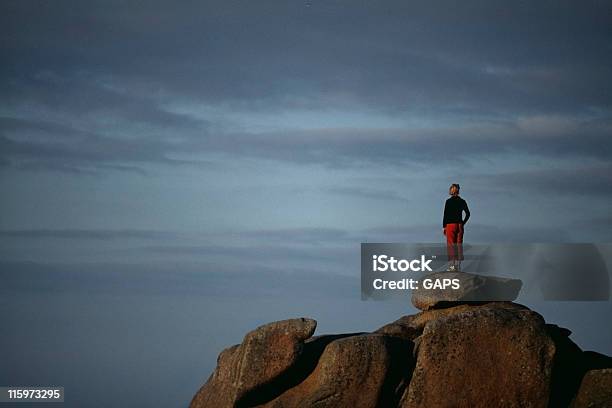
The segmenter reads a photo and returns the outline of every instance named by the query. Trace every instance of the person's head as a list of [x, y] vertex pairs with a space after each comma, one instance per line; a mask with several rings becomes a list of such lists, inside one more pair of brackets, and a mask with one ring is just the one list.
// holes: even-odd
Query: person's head
[[460, 188], [459, 184], [454, 183], [450, 186], [449, 190], [449, 194], [452, 196], [458, 196], [459, 194]]

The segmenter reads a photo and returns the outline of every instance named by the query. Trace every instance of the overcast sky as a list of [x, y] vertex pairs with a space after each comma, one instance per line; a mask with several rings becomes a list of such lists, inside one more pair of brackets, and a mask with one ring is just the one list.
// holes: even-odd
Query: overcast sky
[[[276, 280], [281, 291], [306, 273], [357, 277], [359, 242], [440, 242], [442, 210], [449, 183], [458, 182], [473, 213], [465, 235], [470, 242], [610, 242], [612, 237], [612, 86], [612, 3], [604, 1], [479, 2], [347, 1], [3, 1], [0, 12], [0, 254], [5, 275], [13, 273], [5, 290], [28, 291], [37, 277], [29, 264], [68, 265], [81, 271], [95, 265], [96, 283], [105, 287], [100, 265], [115, 265], [114, 271], [146, 264], [171, 272], [190, 270], [204, 287], [218, 287], [220, 272], [239, 274], [251, 265], [251, 272]], [[248, 287], [265, 297], [271, 290], [248, 280]], [[220, 335], [211, 356], [224, 344], [234, 341]], [[261, 312], [257, 318], [266, 321], [279, 316]], [[250, 327], [254, 320], [245, 319], [236, 332]], [[120, 275], [113, 275], [112, 287], [121, 287]], [[68, 271], [56, 282], [74, 280]], [[327, 326], [342, 327], [339, 316]], [[50, 287], [43, 278], [37, 290]], [[75, 283], [73, 293], [84, 288]]]
[[521, 227], [537, 233], [552, 230], [567, 240], [609, 240], [612, 223], [609, 214], [612, 180], [612, 97], [609, 81], [612, 68], [612, 8], [608, 2], [554, 2], [499, 4], [492, 2], [344, 2], [324, 1], [241, 2], [146, 2], [4, 2], [0, 16], [1, 43], [0, 88], [0, 152], [3, 230], [126, 229], [203, 232], [235, 230], [321, 229], [357, 230], [386, 227], [438, 226], [448, 185], [458, 181], [473, 210], [473, 228]]

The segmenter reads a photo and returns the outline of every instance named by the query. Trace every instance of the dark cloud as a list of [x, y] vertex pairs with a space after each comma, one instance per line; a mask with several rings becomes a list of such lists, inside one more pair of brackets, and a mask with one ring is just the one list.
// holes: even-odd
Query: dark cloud
[[406, 203], [408, 199], [395, 191], [391, 190], [387, 190], [357, 187], [339, 186], [337, 187], [331, 187], [324, 190], [333, 194], [337, 194], [350, 197], [365, 198], [365, 199], [401, 202]]
[[483, 175], [475, 177], [475, 183], [483, 182], [491, 191], [513, 191], [517, 193], [532, 194], [554, 194], [558, 196], [585, 196], [610, 197], [612, 193], [612, 164], [607, 162], [603, 164], [583, 165], [578, 164], [571, 167], [551, 168], [533, 170], [515, 171], [494, 175]]
[[[491, 243], [508, 243], [519, 242], [523, 243], [544, 242], [569, 242], [571, 235], [570, 228], [558, 227], [503, 226], [470, 222], [466, 229], [466, 235], [469, 239], [465, 242], [486, 244]], [[431, 224], [396, 226], [382, 226], [368, 229], [361, 232], [364, 242], [411, 242], [415, 243], [444, 242], [441, 223], [435, 225]]]
[[0, 230], [0, 238], [25, 238], [42, 239], [55, 238], [68, 239], [85, 240], [89, 239], [100, 240], [129, 239], [133, 238], [142, 239], [147, 239], [178, 238], [180, 234], [173, 232], [141, 230], [112, 230], [90, 229], [29, 229], [25, 230]]
[[[610, 4], [594, 1], [509, 5], [491, 2], [417, 4], [394, 1], [384, 5], [336, 1], [306, 5], [302, 2], [271, 2], [247, 5], [241, 2], [184, 2], [179, 5], [156, 1], [143, 6], [122, 2], [63, 2], [45, 3], [24, 1], [4, 3], [0, 21], [2, 31], [0, 81], [5, 111], [0, 134], [2, 146], [1, 164], [28, 169], [50, 169], [80, 173], [111, 169], [144, 171], [141, 163], [190, 163], [176, 158], [189, 153], [204, 156], [215, 153], [337, 166], [384, 162], [394, 164], [460, 157], [468, 161], [483, 154], [512, 153], [558, 157], [575, 156], [610, 160], [611, 98], [606, 86], [611, 73], [610, 42], [612, 27]], [[328, 128], [301, 130], [289, 126], [279, 132], [229, 131], [233, 124], [222, 118], [204, 118], [176, 111], [175, 106], [214, 106], [224, 112], [241, 111], [272, 114], [289, 109], [319, 112], [333, 109], [396, 116], [408, 115], [426, 120], [429, 125], [394, 128]], [[58, 134], [73, 140], [58, 144]], [[41, 137], [32, 141], [30, 134], [36, 131]]]
[[[111, 240], [124, 241], [130, 239], [153, 241], [158, 243], [131, 248], [141, 251], [175, 254], [217, 255], [241, 258], [245, 261], [254, 257], [273, 260], [275, 250], [280, 256], [289, 258], [316, 250], [310, 255], [330, 260], [335, 256], [345, 255], [347, 248], [357, 246], [362, 242], [442, 242], [441, 224], [412, 224], [402, 226], [384, 225], [362, 229], [302, 228], [247, 230], [238, 232], [190, 233], [176, 231], [122, 230], [67, 230], [44, 229], [0, 230], [0, 238], [9, 239], [76, 239], [85, 242], [89, 240]], [[549, 242], [566, 241], [569, 237], [569, 228], [574, 228], [578, 223], [567, 223], [560, 227], [512, 227], [470, 222], [469, 231], [471, 240], [478, 242]], [[588, 218], [580, 220], [581, 225], [586, 228], [603, 224], [607, 226], [611, 220], [604, 218]]]
[[223, 2], [148, 3], [144, 8], [133, 3], [69, 2], [46, 4], [23, 2], [6, 4], [2, 24], [9, 42], [2, 47], [9, 60], [4, 69], [9, 76], [28, 80], [28, 74], [45, 69], [72, 77], [82, 71], [108, 77], [130, 86], [160, 89], [202, 101], [276, 105], [307, 99], [310, 106], [342, 100], [399, 112], [416, 104], [418, 109], [452, 112], [486, 111], [490, 113], [535, 111], [556, 112], [609, 104], [610, 97], [601, 86], [609, 74], [610, 4], [598, 2], [513, 5], [480, 1], [461, 6], [453, 2], [437, 2], [427, 5], [394, 1], [384, 5], [348, 2], [325, 2], [306, 7], [303, 2], [269, 2], [262, 4]]
[[17, 167], [34, 170], [58, 170], [79, 173], [87, 173], [96, 170], [111, 170], [145, 172], [139, 165], [154, 163], [160, 163], [172, 165], [181, 164], [193, 164], [206, 166], [207, 162], [203, 160], [189, 160], [170, 157], [177, 149], [173, 147], [175, 143], [171, 140], [151, 135], [136, 137], [104, 134], [66, 124], [40, 120], [0, 117], [0, 156], [4, 162], [13, 164]]
[[183, 132], [180, 140], [173, 140], [162, 135], [147, 134], [139, 137], [125, 137], [104, 134], [48, 121], [0, 118], [0, 132], [1, 156], [5, 162], [11, 161], [31, 168], [82, 169], [91, 166], [99, 169], [132, 170], [146, 163], [211, 165], [207, 160], [184, 159], [185, 155], [199, 154], [203, 158], [212, 153], [220, 153], [232, 156], [269, 159], [301, 164], [323, 164], [328, 166], [403, 165], [449, 160], [458, 160], [468, 164], [483, 156], [504, 154], [533, 155], [555, 159], [579, 158], [607, 160], [612, 156], [612, 145], [609, 138], [612, 127], [612, 120], [583, 120], [543, 117], [502, 124], [460, 125], [454, 128], [446, 127], [414, 129], [410, 128], [369, 129], [349, 128], [303, 130], [291, 130], [261, 133]]
[[[71, 265], [60, 263], [15, 262], [0, 261], [0, 276], [6, 284], [0, 288], [0, 293], [23, 292], [47, 293], [68, 292], [96, 293], [149, 294], [163, 294], [207, 296], [218, 296], [221, 290], [228, 296], [255, 295], [254, 288], [262, 294], [273, 294], [278, 287], [279, 277], [286, 276], [284, 271], [251, 263], [248, 269], [225, 264], [206, 264], [206, 274], [201, 273], [203, 265], [184, 262], [173, 265], [166, 263], [153, 264], [145, 263], [139, 265], [116, 263], [84, 263], [77, 265]], [[338, 282], [343, 278], [318, 271], [299, 271], [309, 273], [293, 277], [301, 285], [287, 286], [276, 292], [308, 293], [321, 297], [326, 285], [331, 281]], [[355, 282], [350, 282], [351, 288], [359, 285]], [[335, 296], [332, 292], [326, 291], [328, 296]]]
[[590, 158], [609, 159], [612, 154], [612, 144], [609, 137], [612, 130], [612, 120], [601, 121], [560, 120], [560, 125], [557, 118], [535, 118], [533, 122], [543, 122], [539, 126], [514, 122], [498, 124], [458, 125], [454, 127], [370, 129], [347, 128], [303, 130], [245, 135], [229, 135], [218, 140], [209, 140], [213, 148], [239, 155], [249, 155], [305, 163], [344, 164], [409, 164], [415, 162], [431, 163], [435, 161], [448, 159], [469, 161], [486, 155], [505, 154], [531, 154], [549, 158], [585, 157]]
[[92, 239], [128, 239], [132, 238], [155, 239], [173, 239], [184, 237], [212, 240], [223, 238], [236, 240], [245, 239], [266, 242], [285, 242], [290, 239], [294, 242], [309, 243], [329, 242], [340, 239], [345, 239], [348, 235], [348, 231], [336, 228], [316, 228], [298, 228], [264, 229], [218, 232], [195, 232], [191, 233], [174, 231], [131, 229], [28, 229], [0, 230], [0, 237], [11, 238], [47, 238]]
[[345, 230], [337, 228], [318, 228], [313, 227], [309, 228], [294, 228], [272, 229], [263, 229], [247, 231], [242, 231], [238, 234], [235, 234], [234, 237], [243, 237], [262, 242], [270, 242], [274, 243], [285, 242], [293, 242], [315, 244], [343, 241], [349, 238], [349, 232]]
[[[518, 194], [561, 191], [576, 195], [606, 196], [610, 184], [612, 113], [607, 83], [611, 73], [610, 40], [612, 36], [611, 5], [600, 2], [564, 2], [511, 5], [480, 1], [459, 5], [454, 2], [418, 4], [395, 1], [379, 4], [332, 1], [305, 6], [303, 2], [274, 2], [247, 4], [232, 1], [184, 2], [179, 5], [154, 0], [143, 7], [131, 2], [22, 2], [3, 3], [0, 18], [1, 39], [0, 90], [3, 94], [0, 122], [0, 169], [69, 172], [79, 176], [111, 171], [131, 171], [146, 175], [149, 164], [212, 166], [240, 163], [246, 159], [279, 161], [288, 164], [351, 168], [358, 176], [376, 169], [396, 177], [396, 168], [411, 168], [410, 176], [423, 183], [419, 171], [426, 169], [459, 169], [479, 191], [497, 191], [502, 185]], [[405, 196], [387, 185], [374, 187], [361, 183], [336, 182], [309, 190], [353, 200], [405, 201]], [[297, 112], [298, 119], [262, 130], [248, 126], [253, 117], [273, 118], [284, 111]], [[347, 119], [318, 124], [317, 115], [351, 111], [360, 121], [352, 127]], [[483, 168], [505, 158], [507, 168], [489, 175]], [[539, 164], [523, 168], [523, 158]], [[317, 234], [303, 236], [304, 241], [320, 239]]]
[[65, 73], [59, 73], [44, 71], [37, 71], [29, 78], [8, 81], [2, 85], [5, 102], [8, 106], [19, 106], [25, 104], [54, 112], [62, 112], [73, 115], [73, 121], [83, 117], [93, 119], [96, 115], [101, 116], [105, 119], [122, 120], [130, 123], [149, 126], [154, 129], [170, 129], [183, 131], [203, 128], [208, 124], [204, 121], [198, 120], [187, 115], [170, 112], [162, 107], [163, 99], [136, 93], [115, 85], [111, 82], [107, 83], [91, 74], [66, 77]]

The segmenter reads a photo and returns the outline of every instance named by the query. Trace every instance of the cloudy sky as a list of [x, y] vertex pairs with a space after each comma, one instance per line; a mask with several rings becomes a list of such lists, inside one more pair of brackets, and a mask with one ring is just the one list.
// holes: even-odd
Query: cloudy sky
[[[480, 2], [344, 1], [5, 1], [0, 7], [0, 255], [7, 294], [44, 293], [50, 303], [28, 309], [31, 318], [41, 310], [72, 310], [65, 301], [86, 292], [125, 296], [129, 287], [158, 308], [158, 295], [168, 289], [175, 296], [223, 296], [228, 275], [234, 283], [247, 271], [251, 277], [230, 293], [245, 302], [243, 288], [260, 300], [300, 283], [309, 289], [317, 276], [354, 277], [357, 286], [359, 242], [441, 242], [441, 212], [449, 183], [458, 182], [473, 214], [465, 238], [477, 242], [610, 242], [612, 237], [612, 87], [612, 4], [602, 1]], [[221, 333], [207, 355], [206, 373], [220, 347], [236, 341], [239, 333], [292, 309], [286, 299], [239, 320], [233, 312], [223, 326], [209, 309], [210, 329]], [[299, 311], [313, 314], [326, 296], [320, 296]], [[343, 327], [341, 315], [327, 321], [329, 330]], [[11, 312], [26, 298], [15, 295], [7, 304]], [[372, 312], [382, 322], [387, 310]], [[17, 335], [8, 341], [11, 347], [21, 343]], [[345, 294], [359, 298], [358, 286]], [[275, 285], [256, 283], [259, 275]]]
[[612, 11], [608, 2], [542, 2], [539, 6], [524, 4], [409, 2], [224, 2], [200, 2], [6, 2], [2, 12], [0, 137], [3, 197], [1, 227], [6, 230], [125, 229], [204, 232], [234, 230], [333, 228], [343, 230], [439, 224], [441, 202], [450, 182], [459, 182], [474, 211], [473, 226], [553, 229], [567, 240], [603, 240], [610, 238], [609, 198], [612, 184], [611, 95], [609, 80], [612, 67]]

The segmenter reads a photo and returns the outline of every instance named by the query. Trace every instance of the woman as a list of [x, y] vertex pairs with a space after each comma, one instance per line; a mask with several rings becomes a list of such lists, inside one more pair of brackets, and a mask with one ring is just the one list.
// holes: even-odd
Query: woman
[[[470, 216], [470, 212], [467, 205], [466, 201], [459, 197], [459, 192], [460, 188], [459, 184], [452, 184], [449, 189], [449, 193], [451, 197], [446, 200], [443, 219], [443, 232], [446, 237], [447, 245], [447, 253], [449, 264], [448, 271], [459, 271], [461, 267], [461, 262], [464, 258], [462, 245], [464, 232], [464, 226], [467, 222]], [[463, 212], [465, 212], [465, 220], [463, 217]]]

